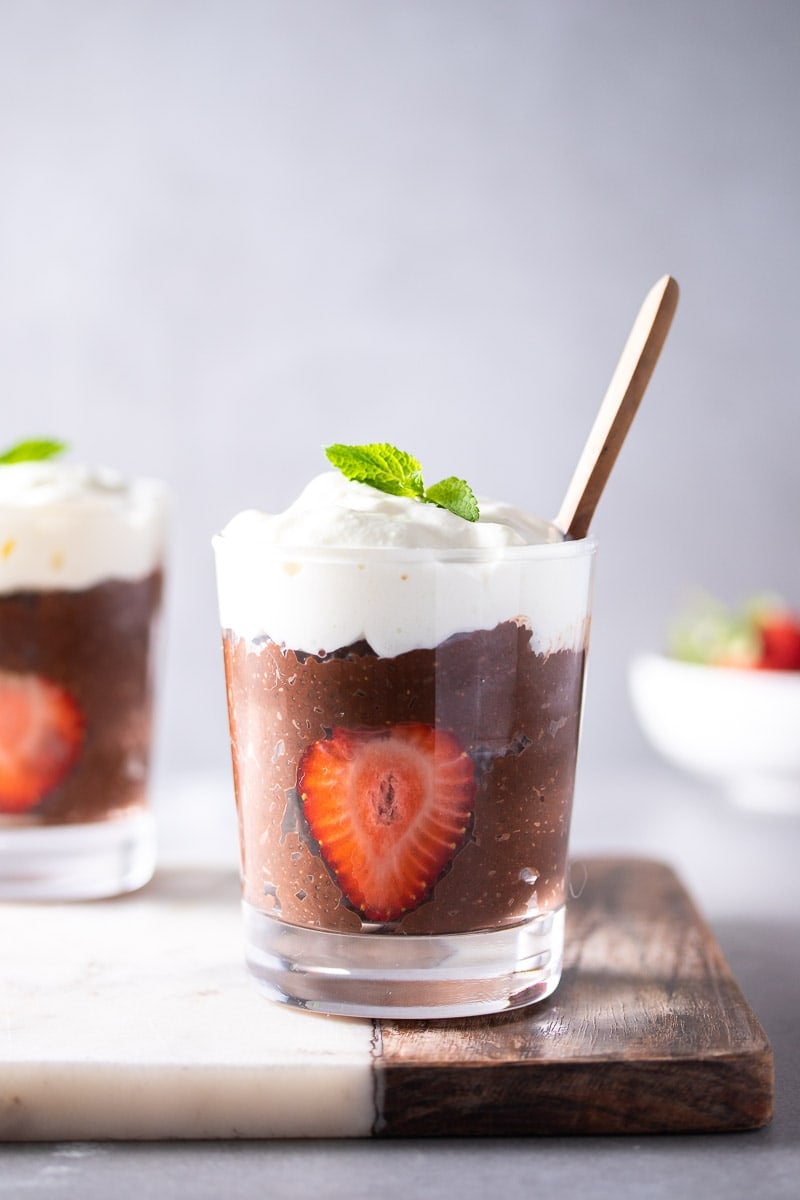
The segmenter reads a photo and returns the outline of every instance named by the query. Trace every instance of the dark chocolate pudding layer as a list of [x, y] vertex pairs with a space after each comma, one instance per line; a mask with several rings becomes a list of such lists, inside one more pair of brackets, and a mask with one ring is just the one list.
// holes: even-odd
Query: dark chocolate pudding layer
[[287, 650], [266, 639], [254, 645], [226, 630], [223, 637], [236, 792], [240, 826], [244, 899], [256, 907], [293, 924], [354, 933], [364, 928], [360, 916], [344, 896], [311, 835], [297, 790], [299, 762], [308, 747], [338, 729], [373, 731], [420, 722], [456, 736], [474, 763], [476, 790], [467, 837], [423, 900], [399, 920], [381, 928], [386, 932], [423, 934], [470, 931], [518, 923], [537, 911], [562, 905], [584, 670], [584, 650], [559, 650], [546, 655], [533, 652], [530, 630], [510, 620], [491, 630], [455, 635], [434, 649], [416, 650], [391, 658], [380, 658], [363, 642], [322, 657]]
[[0, 820], [18, 824], [62, 824], [92, 822], [114, 817], [145, 804], [151, 737], [154, 623], [160, 609], [163, 583], [162, 571], [157, 570], [137, 581], [110, 580], [84, 590], [20, 591], [0, 597], [0, 671], [22, 677], [35, 676], [64, 690], [74, 701], [82, 723], [82, 738], [76, 759], [63, 779], [23, 814], [5, 817], [0, 813]]

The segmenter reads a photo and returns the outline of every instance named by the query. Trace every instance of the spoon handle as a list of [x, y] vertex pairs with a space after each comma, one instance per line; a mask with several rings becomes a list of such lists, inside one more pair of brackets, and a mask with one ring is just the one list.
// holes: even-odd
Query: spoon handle
[[569, 538], [581, 538], [587, 533], [596, 507], [650, 379], [667, 336], [677, 304], [679, 290], [676, 281], [666, 274], [649, 291], [638, 313], [611, 380], [554, 524]]

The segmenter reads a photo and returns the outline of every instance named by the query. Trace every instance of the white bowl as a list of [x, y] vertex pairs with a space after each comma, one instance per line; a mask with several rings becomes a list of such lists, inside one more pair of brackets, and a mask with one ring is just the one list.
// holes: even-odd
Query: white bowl
[[722, 785], [732, 800], [745, 807], [769, 811], [800, 812], [800, 672], [751, 670], [686, 663], [656, 653], [637, 656], [629, 667], [629, 687], [633, 707], [643, 731], [653, 747], [674, 765]]

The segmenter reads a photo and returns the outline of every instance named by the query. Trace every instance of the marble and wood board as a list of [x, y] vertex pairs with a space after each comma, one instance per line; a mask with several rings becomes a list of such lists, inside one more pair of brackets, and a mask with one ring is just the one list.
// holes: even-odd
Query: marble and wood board
[[575, 866], [573, 878], [587, 877], [584, 889], [568, 908], [566, 972], [554, 997], [528, 1009], [492, 1017], [420, 1022], [351, 1020], [310, 1014], [271, 1003], [250, 982], [243, 966], [237, 880], [233, 872], [210, 869], [164, 869], [141, 893], [116, 900], [70, 905], [6, 904], [0, 910], [0, 1138], [7, 1141], [46, 1140], [583, 1134], [742, 1130], [762, 1126], [772, 1114], [773, 1064], [769, 1042], [732, 976], [713, 936], [670, 867], [637, 859], [591, 859]]

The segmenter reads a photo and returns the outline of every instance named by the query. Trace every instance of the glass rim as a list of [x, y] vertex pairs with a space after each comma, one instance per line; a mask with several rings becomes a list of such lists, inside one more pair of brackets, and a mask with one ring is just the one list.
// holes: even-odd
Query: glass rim
[[294, 562], [377, 564], [406, 563], [452, 563], [489, 564], [501, 562], [518, 563], [573, 559], [593, 555], [597, 548], [597, 539], [590, 534], [582, 538], [531, 544], [452, 548], [438, 547], [373, 547], [311, 546], [276, 543], [260, 544], [256, 547], [242, 539], [226, 537], [223, 532], [212, 537], [212, 544], [215, 550], [223, 546], [228, 550], [246, 555], [254, 566], [261, 562], [279, 561]]

